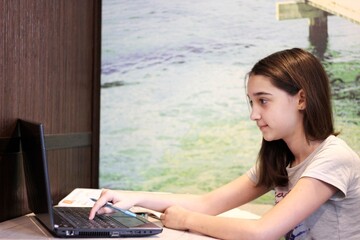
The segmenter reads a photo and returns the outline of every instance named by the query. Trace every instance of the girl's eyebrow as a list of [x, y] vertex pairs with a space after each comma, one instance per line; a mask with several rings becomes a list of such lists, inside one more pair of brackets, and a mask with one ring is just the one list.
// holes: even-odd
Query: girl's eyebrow
[[256, 96], [269, 95], [273, 95], [271, 93], [265, 92], [256, 92], [251, 95]]

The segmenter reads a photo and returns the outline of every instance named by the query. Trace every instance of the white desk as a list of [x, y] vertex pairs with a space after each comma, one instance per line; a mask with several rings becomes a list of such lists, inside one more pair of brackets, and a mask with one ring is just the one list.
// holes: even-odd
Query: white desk
[[[10, 220], [0, 223], [0, 239], [52, 239], [54, 238], [36, 219], [32, 213], [27, 215]], [[213, 239], [213, 238], [186, 231], [181, 231], [165, 228], [162, 233], [154, 236], [149, 237], [133, 238], [126, 238], [126, 240], [156, 239], [186, 240], [190, 240]], [[260, 217], [249, 212], [238, 209], [234, 209], [220, 215], [224, 216], [240, 218], [253, 219], [259, 218]], [[160, 221], [154, 220], [156, 224], [161, 224]]]

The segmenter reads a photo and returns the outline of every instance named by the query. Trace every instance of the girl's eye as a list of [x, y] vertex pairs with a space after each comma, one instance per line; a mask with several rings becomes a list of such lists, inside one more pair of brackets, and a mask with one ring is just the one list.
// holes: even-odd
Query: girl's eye
[[268, 101], [265, 99], [259, 99], [260, 104], [266, 104]]

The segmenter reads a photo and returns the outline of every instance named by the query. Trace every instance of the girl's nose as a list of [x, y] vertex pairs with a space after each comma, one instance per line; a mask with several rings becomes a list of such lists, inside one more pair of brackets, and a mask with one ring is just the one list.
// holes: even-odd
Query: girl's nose
[[256, 121], [260, 119], [261, 117], [260, 113], [253, 107], [251, 110], [250, 117], [251, 120]]

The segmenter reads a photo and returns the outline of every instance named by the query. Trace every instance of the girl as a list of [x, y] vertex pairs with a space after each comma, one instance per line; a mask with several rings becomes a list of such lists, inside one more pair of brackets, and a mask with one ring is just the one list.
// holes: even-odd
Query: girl
[[[164, 196], [152, 193], [128, 192], [105, 190], [90, 212], [89, 218], [93, 219], [96, 213], [100, 214], [112, 211], [102, 207], [108, 201], [122, 208], [129, 208], [136, 205], [162, 212], [161, 219], [164, 226], [175, 229], [188, 230], [223, 239], [280, 239], [283, 235], [287, 239], [360, 239], [360, 169], [360, 160], [358, 155], [345, 144], [334, 132], [329, 81], [321, 64], [313, 55], [303, 50], [295, 48], [275, 53], [257, 62], [248, 75], [247, 84], [247, 94], [251, 108], [250, 118], [255, 122], [264, 136], [256, 165], [241, 177], [209, 193], [202, 195], [188, 195], [172, 194]], [[233, 219], [214, 216], [253, 200], [271, 190], [275, 190], [275, 206], [258, 220]]]

